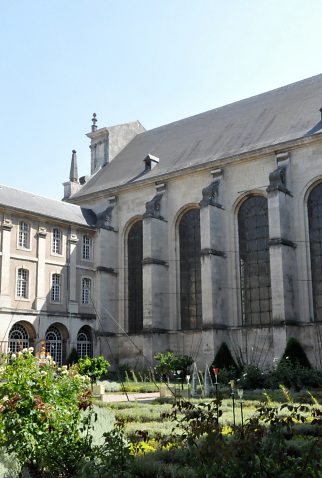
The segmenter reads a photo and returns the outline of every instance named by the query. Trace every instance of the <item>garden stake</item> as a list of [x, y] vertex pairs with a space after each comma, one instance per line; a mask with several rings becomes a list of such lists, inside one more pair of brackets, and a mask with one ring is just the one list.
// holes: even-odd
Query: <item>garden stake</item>
[[216, 422], [217, 420], [217, 426], [219, 422], [219, 412], [218, 395], [218, 378], [219, 368], [214, 367], [213, 370], [215, 377], [215, 394], [217, 406], [216, 407], [216, 413], [217, 417]]
[[241, 400], [240, 404], [241, 414], [241, 421], [242, 435], [243, 433], [243, 403]]
[[232, 388], [232, 394], [231, 392], [232, 400], [233, 416], [233, 420], [234, 430], [236, 425], [235, 420], [235, 402], [234, 395], [234, 391]]
[[234, 430], [236, 425], [235, 418], [235, 403], [234, 392], [235, 382], [236, 381], [232, 380], [229, 382], [231, 386], [232, 406], [233, 410], [233, 420]]

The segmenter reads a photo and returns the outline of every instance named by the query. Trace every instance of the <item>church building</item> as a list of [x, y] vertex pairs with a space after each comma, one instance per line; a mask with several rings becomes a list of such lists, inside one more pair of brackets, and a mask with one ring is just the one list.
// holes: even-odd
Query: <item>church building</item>
[[73, 347], [82, 355], [103, 354], [115, 365], [125, 363], [141, 369], [150, 367], [155, 353], [171, 350], [176, 353], [190, 355], [201, 365], [210, 364], [221, 344], [226, 342], [236, 359], [262, 367], [269, 366], [281, 356], [290, 337], [297, 337], [313, 365], [322, 366], [322, 74], [308, 79], [151, 130], [145, 130], [139, 121], [110, 127], [98, 127], [95, 113], [88, 137], [90, 141], [90, 175], [78, 178], [76, 154], [73, 150], [69, 180], [64, 185], [64, 197], [62, 202], [42, 198], [3, 186], [0, 190], [1, 247], [0, 292], [0, 329], [2, 350], [16, 351], [21, 345], [38, 347], [43, 338], [58, 363], [63, 363]]

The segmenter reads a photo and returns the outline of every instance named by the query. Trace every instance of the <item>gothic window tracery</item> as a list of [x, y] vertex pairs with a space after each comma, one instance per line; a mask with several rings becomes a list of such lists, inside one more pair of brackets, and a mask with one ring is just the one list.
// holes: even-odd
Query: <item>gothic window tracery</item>
[[322, 321], [322, 184], [318, 184], [311, 192], [308, 198], [308, 210], [309, 232], [310, 255], [311, 263], [311, 271], [312, 285], [313, 301], [314, 317], [316, 321]]
[[200, 213], [199, 209], [195, 208], [187, 211], [182, 217], [179, 224], [180, 263], [180, 295], [181, 317], [181, 329], [193, 329], [201, 327], [202, 323], [202, 310], [201, 287], [201, 253], [200, 226]]
[[143, 251], [143, 223], [141, 219], [133, 224], [128, 234], [128, 328], [129, 332], [134, 333], [142, 331], [143, 327], [143, 275], [142, 271]]
[[268, 242], [269, 238], [268, 215], [267, 199], [262, 196], [251, 196], [242, 204], [239, 210], [238, 216], [239, 251], [240, 273], [240, 290], [242, 319], [243, 325], [265, 325], [270, 323], [271, 319], [271, 291], [270, 268], [269, 249]]

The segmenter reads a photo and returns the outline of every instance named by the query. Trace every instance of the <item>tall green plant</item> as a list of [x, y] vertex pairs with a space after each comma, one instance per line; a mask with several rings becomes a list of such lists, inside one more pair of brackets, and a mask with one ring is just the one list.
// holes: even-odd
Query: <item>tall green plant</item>
[[[31, 349], [25, 349], [16, 355], [14, 354], [2, 364], [0, 375], [0, 447], [16, 457], [22, 467], [26, 467], [44, 477], [71, 477], [77, 469], [80, 458], [85, 455], [90, 446], [90, 438], [87, 432], [90, 425], [90, 417], [81, 412], [91, 407], [91, 395], [88, 378], [80, 376], [75, 368], [68, 370], [66, 366], [57, 369], [50, 357], [40, 366]], [[81, 433], [80, 428], [85, 431], [85, 435]]]
[[87, 356], [79, 360], [78, 365], [79, 369], [79, 373], [82, 375], [88, 376], [93, 384], [103, 376], [107, 375], [110, 366], [110, 362], [106, 360], [103, 356], [98, 356], [91, 358]]

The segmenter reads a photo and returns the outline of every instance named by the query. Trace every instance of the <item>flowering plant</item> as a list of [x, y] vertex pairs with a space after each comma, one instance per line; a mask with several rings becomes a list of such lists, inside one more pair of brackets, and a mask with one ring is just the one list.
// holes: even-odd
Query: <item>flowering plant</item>
[[38, 359], [34, 357], [30, 348], [9, 356], [3, 356], [0, 371], [0, 447], [4, 447], [8, 453], [13, 453], [22, 467], [27, 467], [36, 471], [43, 476], [72, 476], [79, 460], [90, 446], [88, 433], [84, 435], [80, 430], [90, 426], [90, 415], [84, 415], [81, 411], [91, 407], [91, 396], [89, 379], [78, 374], [77, 368], [57, 367], [49, 356], [40, 366]]

